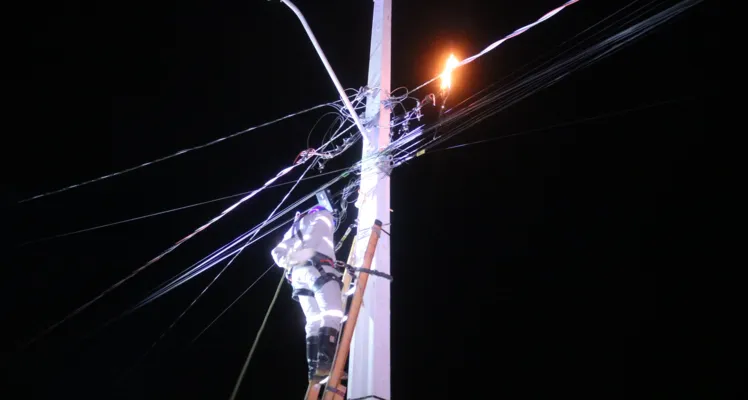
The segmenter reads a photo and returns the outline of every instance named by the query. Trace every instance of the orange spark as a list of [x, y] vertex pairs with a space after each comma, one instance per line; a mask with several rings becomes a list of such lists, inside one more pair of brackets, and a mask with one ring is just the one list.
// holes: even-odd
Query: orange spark
[[447, 90], [451, 88], [452, 79], [452, 70], [457, 66], [459, 62], [455, 56], [451, 54], [446, 63], [445, 69], [441, 77], [442, 82], [441, 83], [441, 90]]

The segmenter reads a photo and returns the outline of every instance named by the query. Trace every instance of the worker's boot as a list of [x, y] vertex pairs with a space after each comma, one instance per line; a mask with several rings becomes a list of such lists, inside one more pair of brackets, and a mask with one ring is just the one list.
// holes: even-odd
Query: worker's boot
[[306, 338], [306, 353], [308, 365], [308, 375], [310, 381], [315, 377], [318, 362], [319, 342], [319, 336], [312, 336]]
[[332, 368], [332, 362], [336, 352], [339, 332], [337, 329], [330, 327], [321, 327], [319, 333], [319, 346], [317, 370], [317, 376], [325, 376], [329, 375]]

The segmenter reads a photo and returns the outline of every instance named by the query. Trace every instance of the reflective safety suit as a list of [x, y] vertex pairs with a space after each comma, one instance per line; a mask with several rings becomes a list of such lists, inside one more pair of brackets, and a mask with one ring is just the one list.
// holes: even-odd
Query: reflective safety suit
[[277, 265], [286, 269], [286, 274], [293, 288], [293, 298], [299, 302], [306, 317], [305, 329], [310, 380], [316, 375], [323, 376], [329, 373], [337, 345], [338, 334], [343, 314], [341, 293], [342, 273], [335, 269], [335, 256], [333, 238], [334, 228], [333, 215], [323, 207], [318, 206], [303, 214], [297, 214], [293, 225], [285, 234], [282, 241], [272, 250], [271, 254]]

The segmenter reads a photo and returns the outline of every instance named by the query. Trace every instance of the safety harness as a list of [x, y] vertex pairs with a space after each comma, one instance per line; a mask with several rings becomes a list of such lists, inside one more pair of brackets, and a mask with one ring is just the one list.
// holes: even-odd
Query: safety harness
[[321, 253], [317, 252], [312, 258], [302, 265], [292, 267], [288, 272], [286, 276], [287, 280], [291, 283], [291, 276], [294, 268], [311, 266], [318, 270], [320, 275], [313, 284], [311, 289], [301, 288], [294, 288], [292, 294], [292, 300], [299, 301], [299, 296], [309, 296], [314, 297], [316, 292], [319, 292], [324, 285], [331, 281], [337, 282], [342, 290], [343, 283], [341, 278], [342, 277], [330, 272], [326, 272], [323, 268], [324, 265], [339, 270], [331, 258]]
[[[315, 293], [319, 291], [327, 283], [331, 281], [337, 281], [342, 289], [342, 281], [341, 277], [335, 274], [326, 272], [323, 268], [323, 265], [326, 265], [337, 270], [336, 266], [331, 257], [318, 252], [302, 266], [311, 266], [317, 269], [320, 275], [315, 281], [311, 289], [295, 288], [292, 293], [292, 298], [297, 302], [299, 296], [309, 296], [314, 297]], [[298, 215], [294, 222], [292, 229], [293, 234], [298, 237], [302, 244], [304, 243], [304, 238], [300, 228], [300, 222], [307, 215], [324, 210], [326, 209], [321, 206], [316, 206]], [[289, 269], [285, 278], [290, 282], [293, 269], [299, 266], [296, 266]]]

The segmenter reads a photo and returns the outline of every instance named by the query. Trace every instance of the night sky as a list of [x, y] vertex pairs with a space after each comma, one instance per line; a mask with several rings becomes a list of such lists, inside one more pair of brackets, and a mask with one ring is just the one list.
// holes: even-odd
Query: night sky
[[[275, 268], [193, 345], [190, 341], [272, 263], [269, 252], [283, 233], [281, 229], [244, 251], [185, 317], [142, 359], [152, 344], [219, 271], [222, 264], [103, 330], [98, 329], [170, 278], [261, 221], [290, 187], [268, 189], [21, 353], [18, 347], [234, 203], [231, 199], [75, 235], [19, 246], [25, 242], [252, 190], [289, 165], [306, 145], [311, 126], [327, 111], [318, 110], [137, 171], [22, 204], [19, 200], [146, 162], [315, 105], [337, 100], [337, 93], [294, 13], [280, 2], [255, 0], [238, 2], [96, 3], [59, 2], [7, 9], [6, 92], [2, 198], [8, 258], [2, 282], [2, 398], [228, 399], [282, 272]], [[699, 265], [707, 265], [712, 182], [706, 136], [713, 134], [720, 77], [713, 62], [719, 53], [718, 2], [705, 1], [609, 57], [568, 76], [395, 170], [392, 176], [392, 395], [394, 399], [551, 398], [716, 398], [716, 342]], [[415, 87], [438, 74], [450, 52], [463, 59], [563, 3], [559, 1], [393, 0], [392, 87]], [[449, 107], [497, 81], [529, 70], [580, 41], [580, 33], [630, 2], [584, 0], [455, 72]], [[306, 386], [303, 315], [285, 285], [239, 393], [241, 399], [301, 399]], [[372, 1], [297, 1], [344, 87], [358, 88], [366, 85]], [[360, 144], [328, 164], [326, 171], [349, 166], [360, 156]], [[600, 34], [580, 49], [619, 31], [625, 24], [600, 32], [614, 17], [583, 34]], [[299, 198], [327, 180], [322, 177], [303, 182], [290, 198]], [[311, 133], [311, 145], [318, 145], [333, 117], [328, 115]], [[437, 149], [506, 136], [510, 137], [447, 150]], [[425, 109], [424, 124], [434, 124], [437, 112]], [[655, 10], [677, 3], [664, 0]]]

